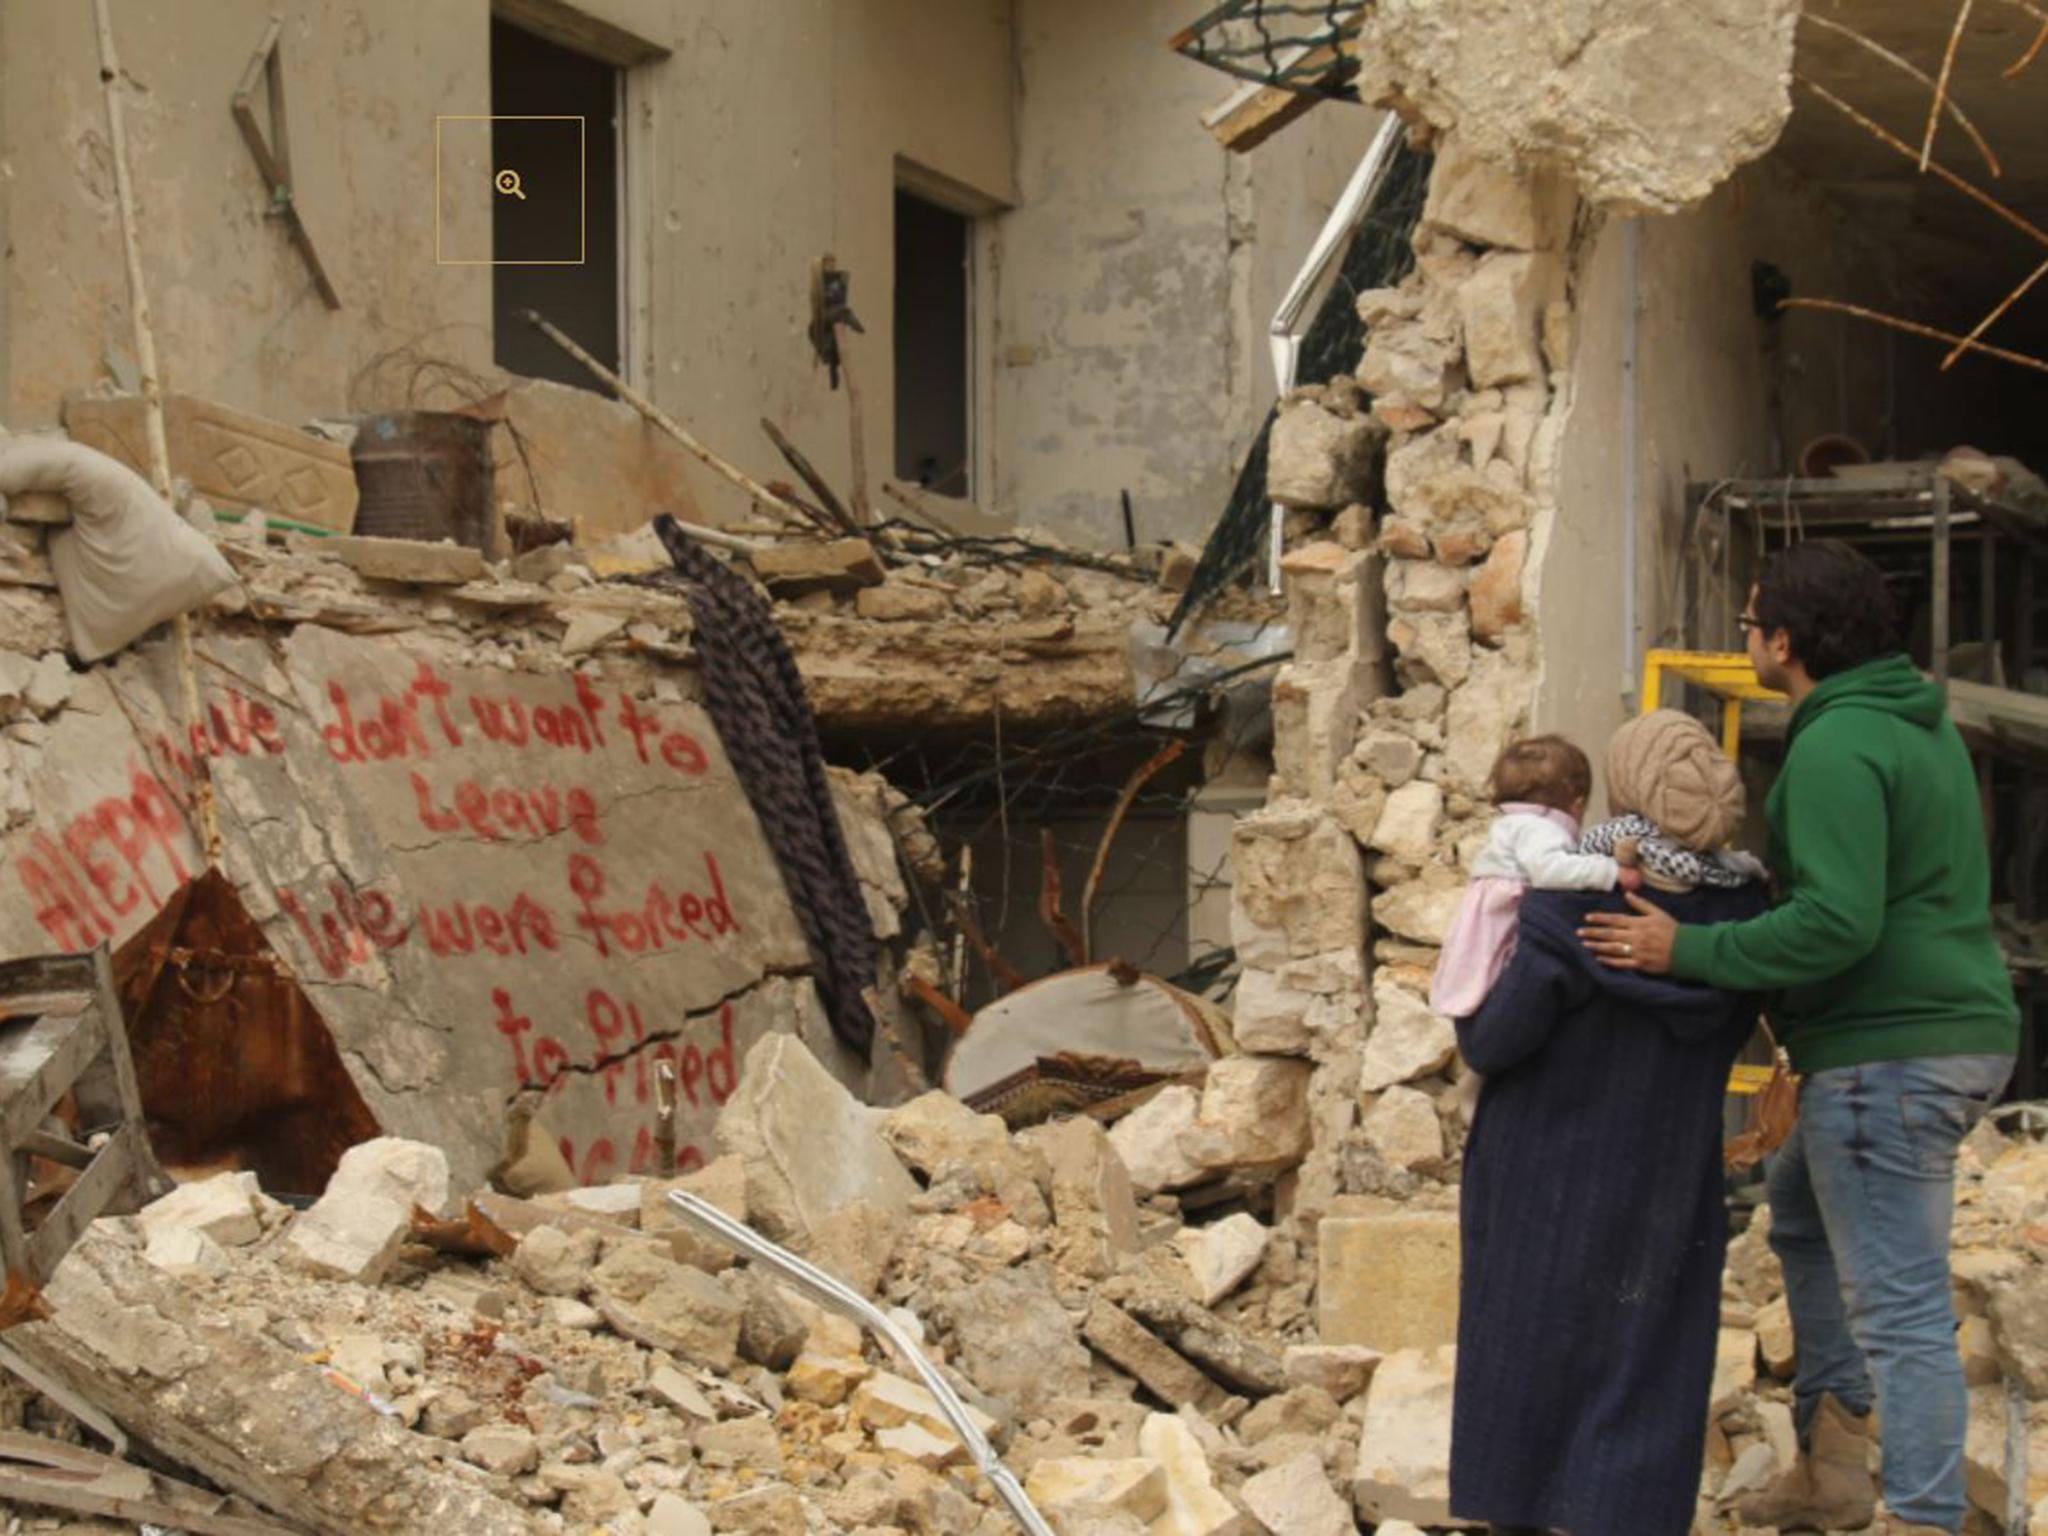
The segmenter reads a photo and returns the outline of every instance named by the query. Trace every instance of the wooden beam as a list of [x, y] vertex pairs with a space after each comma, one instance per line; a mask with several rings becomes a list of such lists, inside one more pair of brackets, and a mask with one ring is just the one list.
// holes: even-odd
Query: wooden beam
[[596, 16], [581, 6], [561, 0], [492, 0], [491, 15], [558, 45], [620, 68], [629, 68], [669, 57], [673, 50], [642, 35]]

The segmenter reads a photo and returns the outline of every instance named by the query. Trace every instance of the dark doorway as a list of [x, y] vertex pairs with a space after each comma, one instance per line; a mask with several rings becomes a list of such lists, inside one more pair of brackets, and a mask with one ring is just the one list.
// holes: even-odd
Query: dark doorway
[[493, 316], [496, 363], [512, 372], [596, 388], [592, 375], [526, 322], [523, 311], [538, 310], [610, 368], [619, 368], [622, 356], [620, 302], [619, 106], [624, 82], [620, 70], [496, 19], [491, 20], [493, 192]]
[[895, 335], [896, 478], [951, 497], [971, 495], [970, 252], [971, 222], [968, 217], [899, 189], [896, 195]]

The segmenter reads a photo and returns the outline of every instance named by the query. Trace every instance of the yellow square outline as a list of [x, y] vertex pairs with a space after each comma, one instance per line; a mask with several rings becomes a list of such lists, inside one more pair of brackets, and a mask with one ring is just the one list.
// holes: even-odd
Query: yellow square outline
[[[489, 266], [554, 266], [587, 264], [587, 118], [583, 115], [561, 114], [436, 114], [435, 119], [435, 240], [437, 265]], [[494, 121], [576, 121], [579, 129], [579, 256], [574, 260], [501, 260], [447, 259], [442, 256], [441, 194], [442, 190], [442, 124], [447, 121]]]

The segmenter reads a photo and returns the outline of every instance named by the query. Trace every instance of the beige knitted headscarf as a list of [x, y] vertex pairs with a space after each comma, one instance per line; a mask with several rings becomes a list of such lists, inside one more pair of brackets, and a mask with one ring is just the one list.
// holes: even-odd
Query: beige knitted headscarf
[[1745, 798], [1739, 771], [1706, 728], [1693, 717], [1678, 710], [1660, 709], [1629, 720], [1612, 737], [1607, 750], [1606, 778], [1609, 803], [1613, 814], [1640, 814], [1656, 824], [1667, 837], [1700, 853], [1720, 848], [1734, 837], [1743, 822]]

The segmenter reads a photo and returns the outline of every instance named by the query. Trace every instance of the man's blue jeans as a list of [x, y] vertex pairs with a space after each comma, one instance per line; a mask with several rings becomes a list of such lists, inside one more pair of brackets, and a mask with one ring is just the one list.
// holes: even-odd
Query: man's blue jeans
[[1884, 1497], [1894, 1517], [1956, 1532], [1966, 1509], [1963, 1461], [1968, 1402], [1956, 1343], [1948, 1261], [1957, 1145], [1996, 1101], [2014, 1065], [2009, 1057], [1970, 1055], [1921, 1058], [1812, 1072], [1802, 1082], [1797, 1125], [1769, 1168], [1770, 1242], [1782, 1262], [1797, 1345], [1796, 1418], [1803, 1436], [1822, 1393], [1832, 1393], [1853, 1412], [1882, 1412]]

